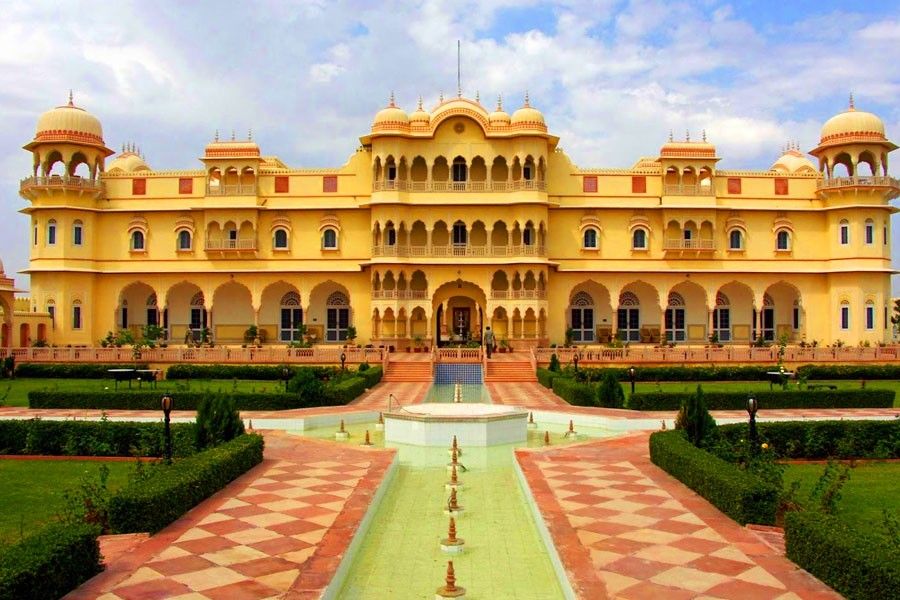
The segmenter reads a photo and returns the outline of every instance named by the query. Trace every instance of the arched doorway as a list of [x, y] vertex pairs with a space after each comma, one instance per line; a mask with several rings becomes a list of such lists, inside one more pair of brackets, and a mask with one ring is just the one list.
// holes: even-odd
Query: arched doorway
[[434, 323], [433, 331], [435, 336], [435, 344], [448, 343], [464, 343], [469, 341], [481, 339], [484, 322], [484, 311], [487, 304], [487, 297], [482, 288], [473, 283], [457, 279], [456, 281], [443, 284], [436, 289], [432, 297], [433, 313], [436, 317]]

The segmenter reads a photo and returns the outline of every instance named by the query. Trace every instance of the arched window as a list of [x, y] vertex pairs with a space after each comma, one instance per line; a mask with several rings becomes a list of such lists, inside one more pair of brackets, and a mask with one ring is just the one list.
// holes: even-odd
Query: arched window
[[533, 246], [535, 243], [535, 237], [536, 239], [535, 230], [533, 224], [529, 221], [523, 229], [522, 232], [522, 239], [523, 245], [528, 246]]
[[456, 221], [453, 226], [452, 231], [452, 241], [455, 246], [464, 246], [467, 242], [467, 233], [466, 224], [461, 221]]
[[51, 298], [47, 300], [47, 306], [46, 310], [49, 315], [51, 322], [51, 327], [55, 328], [55, 313], [56, 311], [55, 300]]
[[724, 293], [718, 292], [716, 296], [716, 307], [713, 313], [713, 334], [719, 342], [727, 342], [731, 340], [730, 311], [730, 300]]
[[570, 325], [572, 332], [572, 341], [577, 342], [594, 342], [594, 302], [591, 296], [585, 291], [580, 291], [571, 297], [570, 306]]
[[384, 233], [384, 237], [385, 245], [390, 246], [396, 246], [396, 229], [393, 224], [389, 222], [385, 227]]
[[76, 220], [73, 224], [73, 246], [83, 246], [83, 224], [80, 220]]
[[279, 337], [281, 341], [302, 341], [298, 327], [303, 323], [303, 313], [299, 294], [293, 291], [287, 293], [281, 298], [280, 307], [280, 316]]
[[850, 241], [850, 232], [849, 223], [846, 219], [840, 221], [839, 228], [839, 243], [842, 245], [848, 245]]
[[57, 229], [57, 224], [55, 220], [51, 219], [48, 223], [47, 228], [47, 245], [56, 245]]
[[874, 245], [874, 221], [871, 219], [867, 219], [865, 222], [865, 230], [864, 237], [866, 245]]
[[635, 293], [627, 291], [620, 294], [617, 312], [617, 336], [620, 340], [640, 342], [640, 301]]
[[465, 159], [461, 157], [457, 157], [453, 160], [452, 169], [452, 182], [463, 182], [467, 181], [467, 167]]
[[583, 237], [583, 249], [597, 249], [598, 245], [598, 241], [597, 230], [591, 227], [584, 230]]
[[332, 228], [325, 228], [322, 234], [322, 248], [332, 250], [338, 248], [338, 240], [337, 231]]
[[682, 295], [676, 292], [671, 292], [668, 297], [668, 303], [665, 315], [665, 323], [666, 337], [667, 341], [681, 342], [686, 340], [686, 303]]
[[845, 300], [840, 303], [840, 330], [849, 330], [850, 326], [850, 306], [848, 301]]
[[636, 228], [632, 234], [632, 248], [635, 250], [646, 250], [648, 246], [647, 241], [647, 230], [643, 228]]
[[72, 328], [76, 330], [82, 329], [82, 305], [80, 300], [74, 300], [72, 306]]
[[181, 229], [178, 234], [178, 251], [190, 251], [192, 248], [192, 241], [191, 232], [185, 229]]
[[282, 228], [279, 228], [274, 231], [273, 238], [273, 248], [277, 250], [284, 250], [288, 249], [288, 231]]
[[867, 300], [865, 306], [865, 330], [875, 330], [875, 303], [871, 300]]
[[131, 251], [145, 251], [145, 237], [143, 231], [137, 230], [132, 232], [131, 237]]
[[779, 229], [776, 234], [776, 250], [781, 251], [791, 251], [791, 235], [789, 230], [785, 229]]
[[343, 292], [335, 292], [328, 296], [326, 303], [326, 341], [332, 342], [345, 341], [347, 338], [347, 330], [349, 326], [349, 299]]
[[159, 326], [159, 310], [156, 292], [148, 295], [145, 308], [146, 308], [146, 322], [148, 326]]
[[743, 232], [739, 229], [732, 229], [729, 234], [729, 250], [736, 251], [740, 251], [744, 250]]

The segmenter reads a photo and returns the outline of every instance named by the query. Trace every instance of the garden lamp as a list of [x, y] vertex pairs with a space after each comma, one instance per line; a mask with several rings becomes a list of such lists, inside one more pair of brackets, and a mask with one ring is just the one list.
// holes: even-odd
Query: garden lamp
[[290, 377], [290, 371], [287, 367], [283, 367], [282, 372], [282, 380], [283, 378], [285, 393], [287, 390], [287, 384]]
[[635, 391], [635, 382], [636, 370], [633, 366], [629, 368], [629, 374], [631, 386], [631, 394], [634, 395]]
[[577, 372], [579, 359], [578, 353], [573, 354], [573, 362], [575, 371]]
[[166, 393], [161, 400], [161, 407], [164, 413], [164, 434], [165, 440], [164, 457], [166, 464], [171, 463], [172, 455], [171, 430], [170, 427], [170, 414], [174, 406], [174, 400], [172, 396]]
[[758, 403], [753, 393], [749, 393], [747, 404], [747, 409], [749, 416], [749, 436], [751, 447], [751, 452], [756, 453], [758, 449], [758, 434], [756, 424], [756, 415], [758, 408]]
[[342, 352], [340, 356], [341, 368], [343, 370], [345, 369], [346, 353]]

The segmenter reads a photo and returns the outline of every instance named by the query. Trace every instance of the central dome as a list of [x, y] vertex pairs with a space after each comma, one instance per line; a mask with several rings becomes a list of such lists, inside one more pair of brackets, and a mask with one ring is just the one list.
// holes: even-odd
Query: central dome
[[37, 123], [34, 141], [39, 142], [71, 142], [103, 145], [103, 133], [100, 121], [90, 113], [74, 104], [70, 93], [68, 104], [51, 109], [40, 116]]
[[832, 117], [823, 125], [820, 135], [820, 146], [830, 141], [841, 140], [852, 138], [862, 139], [870, 141], [886, 141], [884, 122], [876, 115], [869, 112], [856, 110], [852, 97], [847, 110]]
[[535, 126], [539, 128], [546, 128], [546, 126], [543, 115], [539, 110], [531, 107], [528, 94], [526, 92], [524, 105], [513, 113], [510, 123], [514, 126]]
[[409, 118], [406, 112], [395, 104], [393, 92], [392, 92], [388, 106], [380, 110], [375, 117], [372, 125], [373, 129], [378, 128], [387, 128], [399, 126], [402, 127], [409, 124]]

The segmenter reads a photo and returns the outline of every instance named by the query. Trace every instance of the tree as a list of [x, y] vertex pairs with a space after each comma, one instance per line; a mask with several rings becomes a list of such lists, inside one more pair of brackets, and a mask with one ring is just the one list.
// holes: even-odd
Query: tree
[[599, 406], [609, 408], [623, 408], [625, 397], [624, 391], [615, 373], [612, 369], [606, 369], [598, 391]]
[[225, 395], [219, 396], [207, 396], [202, 399], [198, 407], [196, 419], [196, 447], [200, 449], [212, 447], [232, 439], [244, 433], [244, 425], [236, 406], [233, 397]]
[[894, 300], [893, 315], [890, 320], [893, 325], [894, 332], [900, 336], [900, 298]]
[[555, 372], [560, 372], [560, 362], [556, 352], [551, 355], [549, 366], [549, 370]]
[[689, 441], [699, 448], [703, 442], [716, 427], [716, 423], [707, 409], [703, 395], [702, 386], [698, 385], [696, 392], [684, 400], [676, 420], [675, 427], [684, 431]]

